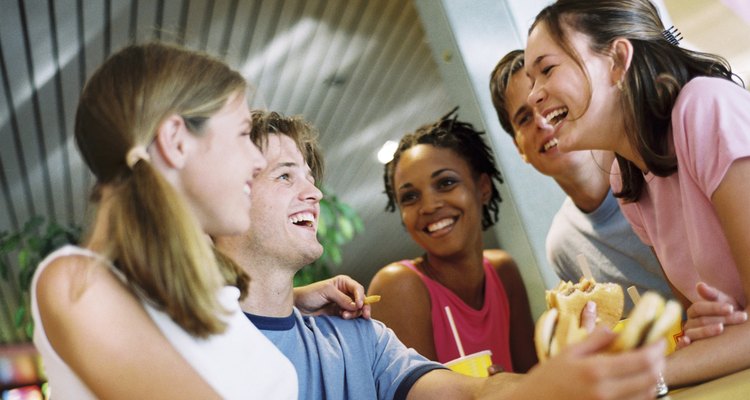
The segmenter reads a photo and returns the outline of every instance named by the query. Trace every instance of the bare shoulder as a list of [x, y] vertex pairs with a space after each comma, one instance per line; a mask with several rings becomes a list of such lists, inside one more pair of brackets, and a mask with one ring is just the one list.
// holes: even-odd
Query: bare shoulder
[[373, 294], [379, 294], [374, 291], [381, 291], [385, 290], [399, 292], [408, 292], [414, 290], [424, 289], [424, 284], [418, 274], [410, 268], [398, 262], [394, 262], [382, 268], [375, 274], [370, 283], [368, 293]]
[[101, 261], [93, 258], [81, 255], [67, 255], [52, 260], [40, 274], [37, 284], [37, 296], [40, 301], [48, 295], [55, 295], [55, 301], [74, 302], [81, 298], [92, 287], [104, 286], [109, 289], [124, 288], [117, 278], [110, 272], [108, 266]]
[[483, 252], [484, 257], [488, 259], [498, 273], [500, 273], [506, 270], [516, 270], [516, 272], [518, 268], [515, 261], [509, 253], [503, 250], [499, 249], [485, 249]]
[[126, 310], [121, 306], [134, 307], [140, 305], [132, 293], [109, 269], [103, 261], [80, 255], [69, 255], [52, 260], [39, 275], [36, 288], [36, 299], [45, 329], [52, 342], [60, 334], [74, 334], [82, 329], [91, 329], [89, 324], [95, 323], [102, 313], [115, 314]]
[[484, 252], [484, 256], [490, 261], [503, 284], [510, 297], [517, 295], [521, 295], [525, 296], [525, 289], [519, 269], [515, 261], [510, 255], [509, 253], [499, 249], [486, 249]]
[[418, 304], [429, 305], [429, 293], [421, 279], [417, 273], [405, 265], [396, 262], [388, 265], [380, 269], [375, 275], [371, 281], [368, 290], [368, 294], [377, 294], [382, 296], [382, 301], [372, 308], [376, 312], [385, 308], [390, 305], [395, 308], [402, 308], [403, 304], [410, 304], [414, 306]]

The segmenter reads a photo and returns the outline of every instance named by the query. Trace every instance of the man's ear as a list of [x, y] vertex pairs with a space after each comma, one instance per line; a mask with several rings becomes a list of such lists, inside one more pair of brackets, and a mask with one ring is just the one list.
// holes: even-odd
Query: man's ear
[[156, 145], [157, 152], [166, 165], [172, 168], [181, 169], [185, 164], [187, 157], [187, 152], [192, 134], [188, 131], [183, 119], [180, 115], [173, 114], [161, 122], [157, 128], [157, 133], [154, 141]]
[[479, 178], [478, 187], [480, 191], [482, 203], [487, 204], [491, 198], [492, 192], [492, 183], [490, 178], [487, 173], [482, 173]]
[[624, 79], [625, 75], [631, 64], [633, 53], [633, 47], [631, 41], [625, 38], [619, 38], [614, 40], [611, 46], [613, 60], [612, 73], [612, 83], [616, 84]]

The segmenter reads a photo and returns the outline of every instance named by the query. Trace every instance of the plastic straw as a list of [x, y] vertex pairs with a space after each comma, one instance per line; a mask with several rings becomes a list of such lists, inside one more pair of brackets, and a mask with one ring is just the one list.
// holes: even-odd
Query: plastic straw
[[631, 286], [627, 288], [627, 291], [634, 305], [638, 304], [639, 300], [640, 300], [640, 296], [636, 287], [635, 286]]
[[465, 353], [457, 331], [457, 329], [450, 308], [447, 306], [445, 306], [445, 311], [457, 346], [460, 356], [460, 357], [464, 357]]
[[577, 259], [580, 269], [581, 268], [583, 275], [586, 279], [593, 279], [592, 273], [585, 256], [581, 253], [582, 254], [578, 254]]

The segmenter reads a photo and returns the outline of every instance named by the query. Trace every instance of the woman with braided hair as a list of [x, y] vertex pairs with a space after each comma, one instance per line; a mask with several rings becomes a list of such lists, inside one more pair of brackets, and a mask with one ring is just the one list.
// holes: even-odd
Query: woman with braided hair
[[385, 167], [384, 179], [389, 211], [399, 210], [405, 228], [415, 242], [425, 250], [425, 254], [415, 259], [395, 262], [381, 269], [374, 277], [368, 289], [370, 293], [382, 294], [382, 301], [373, 307], [373, 316], [385, 322], [407, 346], [414, 348], [426, 357], [444, 363], [460, 356], [444, 308], [449, 305], [466, 354], [491, 349], [493, 362], [506, 371], [524, 372], [537, 362], [532, 340], [533, 326], [526, 292], [516, 264], [508, 253], [497, 249], [483, 249], [482, 231], [496, 223], [501, 199], [495, 183], [502, 181], [490, 149], [472, 125], [458, 120], [455, 109], [437, 122], [425, 125], [402, 138], [393, 159]]

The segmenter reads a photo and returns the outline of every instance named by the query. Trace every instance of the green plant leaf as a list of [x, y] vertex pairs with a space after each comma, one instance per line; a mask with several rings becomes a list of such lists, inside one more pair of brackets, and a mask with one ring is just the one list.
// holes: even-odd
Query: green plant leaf
[[0, 243], [0, 253], [8, 253], [18, 249], [21, 239], [21, 233], [14, 233], [16, 234], [11, 234], [4, 237]]
[[29, 267], [30, 250], [27, 248], [23, 248], [18, 252], [18, 256], [19, 270], [23, 270]]
[[353, 238], [354, 234], [354, 227], [350, 219], [343, 216], [339, 216], [341, 217], [337, 218], [338, 227], [344, 239], [348, 242]]
[[19, 305], [19, 306], [16, 310], [14, 317], [14, 326], [21, 328], [25, 317], [26, 310], [26, 306], [24, 305]]
[[0, 277], [7, 282], [10, 276], [10, 266], [6, 260], [5, 261], [5, 257], [0, 257]]
[[332, 222], [335, 221], [335, 216], [334, 212], [331, 207], [330, 203], [326, 201], [321, 201], [320, 206], [320, 212], [318, 222], [318, 235], [326, 235]]
[[0, 276], [7, 284], [16, 301], [17, 307], [10, 310], [12, 318], [6, 319], [3, 328], [7, 330], [6, 326], [12, 324], [17, 332], [27, 340], [31, 340], [33, 332], [33, 321], [29, 313], [29, 293], [31, 281], [41, 259], [45, 257], [52, 251], [68, 243], [76, 243], [83, 229], [75, 225], [62, 225], [52, 221], [45, 225], [46, 218], [39, 216], [34, 216], [29, 219], [19, 231], [11, 233], [4, 232], [0, 233]]
[[335, 265], [340, 265], [342, 261], [342, 257], [340, 249], [337, 247], [330, 247], [329, 257], [334, 264]]

